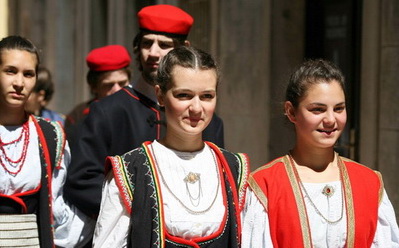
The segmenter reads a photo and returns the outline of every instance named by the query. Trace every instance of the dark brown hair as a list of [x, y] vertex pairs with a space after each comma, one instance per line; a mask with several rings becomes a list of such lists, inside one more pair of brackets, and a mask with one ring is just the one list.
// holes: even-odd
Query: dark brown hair
[[12, 35], [14, 36], [10, 36], [3, 38], [0, 42], [0, 65], [2, 62], [2, 52], [5, 50], [20, 50], [29, 52], [35, 55], [36, 55], [37, 62], [36, 67], [36, 73], [38, 70], [38, 68], [40, 61], [38, 50], [34, 44], [29, 40], [20, 36], [18, 36]]
[[308, 89], [313, 85], [319, 83], [329, 83], [333, 80], [336, 80], [340, 85], [345, 94], [345, 80], [343, 75], [340, 69], [336, 65], [329, 61], [321, 59], [317, 59], [315, 60], [308, 60], [298, 67], [291, 76], [286, 90], [286, 101], [290, 101], [294, 107], [297, 107], [300, 101], [306, 94]]
[[217, 86], [220, 80], [220, 75], [218, 67], [215, 61], [211, 55], [199, 49], [192, 47], [182, 46], [172, 50], [165, 56], [164, 56], [159, 65], [157, 73], [157, 78], [156, 82], [160, 87], [164, 94], [171, 86], [170, 85], [172, 81], [172, 71], [175, 66], [180, 66], [186, 68], [205, 70], [215, 70], [217, 78]]

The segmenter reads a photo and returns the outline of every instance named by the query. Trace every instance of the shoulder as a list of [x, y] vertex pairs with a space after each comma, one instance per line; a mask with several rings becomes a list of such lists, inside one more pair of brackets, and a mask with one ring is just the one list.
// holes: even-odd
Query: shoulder
[[[146, 104], [149, 100], [145, 99], [130, 87], [125, 87], [117, 92], [98, 101], [91, 104], [90, 107], [90, 111], [89, 116], [93, 112], [101, 111], [109, 115], [119, 115], [123, 113], [131, 114], [133, 112], [137, 112], [148, 111], [148, 108]], [[150, 105], [156, 105], [152, 101]]]
[[41, 129], [53, 129], [57, 134], [58, 135], [62, 135], [63, 131], [63, 128], [60, 122], [56, 121], [52, 121], [47, 119], [47, 118], [35, 116], [32, 116], [35, 121], [39, 125]]
[[120, 90], [115, 93], [104, 98], [103, 98], [95, 103], [97, 105], [105, 106], [110, 105], [117, 104], [124, 101], [129, 100], [139, 100], [139, 99], [136, 93], [132, 88], [128, 87], [124, 87], [124, 88]]
[[285, 172], [285, 166], [288, 162], [287, 156], [281, 156], [283, 157], [279, 157], [265, 164], [254, 170], [251, 174], [253, 176], [261, 176], [265, 174], [274, 173], [278, 171], [284, 170]]
[[61, 165], [62, 157], [66, 143], [66, 138], [65, 133], [63, 127], [61, 123], [57, 121], [49, 121], [41, 117], [32, 116], [38, 133], [39, 139], [43, 142], [45, 141], [47, 148], [50, 149], [51, 156], [53, 161], [52, 162], [57, 169]]
[[143, 145], [127, 152], [122, 155], [110, 156], [106, 157], [107, 163], [106, 161], [107, 166], [111, 165], [114, 169], [122, 168], [122, 167], [129, 170], [134, 170], [136, 166], [143, 165], [147, 158], [146, 146], [143, 143]]
[[73, 117], [75, 116], [82, 115], [83, 112], [85, 108], [87, 108], [91, 102], [91, 101], [89, 102], [84, 102], [80, 103], [74, 107], [73, 108], [67, 115], [69, 118], [69, 116], [73, 116]]
[[245, 153], [237, 153], [231, 152], [225, 149], [220, 147], [213, 143], [208, 141], [204, 141], [215, 153], [216, 151], [216, 155], [223, 156], [223, 157], [229, 165], [230, 166], [248, 166], [249, 164], [249, 158], [247, 154]]
[[44, 108], [42, 111], [42, 117], [49, 120], [54, 121], [58, 121], [62, 123], [63, 124], [65, 120], [66, 116], [62, 114], [52, 110]]
[[340, 155], [339, 159], [340, 158], [345, 165], [345, 166], [350, 172], [355, 173], [361, 175], [368, 175], [373, 176], [380, 177], [381, 173], [368, 167], [367, 166], [355, 161], [345, 157], [341, 157]]
[[218, 124], [222, 124], [223, 122], [221, 118], [215, 113], [214, 114], [211, 121]]

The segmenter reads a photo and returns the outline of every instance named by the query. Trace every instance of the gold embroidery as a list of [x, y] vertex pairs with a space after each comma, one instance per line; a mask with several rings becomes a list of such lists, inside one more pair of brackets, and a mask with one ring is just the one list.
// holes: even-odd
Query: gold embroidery
[[346, 247], [350, 248], [354, 247], [355, 237], [355, 217], [354, 208], [353, 195], [349, 177], [346, 167], [342, 159], [342, 157], [338, 157], [338, 164], [341, 168], [342, 173], [343, 187], [344, 191], [343, 193], [345, 197], [344, 198], [346, 201], [347, 224], [347, 240]]
[[257, 197], [265, 209], [266, 212], [268, 212], [268, 206], [267, 208], [268, 203], [266, 195], [264, 193], [259, 186], [254, 178], [253, 178], [251, 174], [248, 179], [248, 183], [251, 189]]
[[305, 248], [311, 248], [312, 246], [310, 231], [310, 229], [307, 218], [307, 215], [305, 203], [301, 192], [299, 183], [295, 175], [293, 168], [294, 165], [290, 163], [288, 155], [284, 156], [284, 163], [295, 198], [298, 210], [298, 212], [300, 220], [300, 225], [302, 230], [303, 238], [303, 244]]

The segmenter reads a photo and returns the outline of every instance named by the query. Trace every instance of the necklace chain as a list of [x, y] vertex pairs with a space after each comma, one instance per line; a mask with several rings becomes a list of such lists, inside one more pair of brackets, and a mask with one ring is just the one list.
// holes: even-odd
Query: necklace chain
[[159, 167], [159, 164], [156, 157], [153, 147], [153, 145], [151, 145], [152, 153], [153, 153], [156, 165], [158, 168], [159, 174], [162, 181], [166, 188], [171, 194], [180, 204], [182, 206], [190, 213], [196, 215], [200, 215], [205, 213], [209, 211], [212, 207], [216, 201], [217, 198], [220, 185], [220, 180], [219, 171], [215, 156], [213, 152], [211, 150], [211, 152], [214, 162], [217, 174], [217, 186], [215, 196], [210, 205], [205, 209], [197, 211], [195, 210], [190, 209], [189, 207], [184, 204], [184, 202], [175, 195], [166, 182], [166, 181]]
[[[300, 178], [293, 159], [291, 154], [289, 154], [289, 158], [296, 177], [300, 185], [301, 189], [305, 195], [309, 200], [310, 203], [315, 210], [317, 214], [323, 218], [327, 223], [332, 224], [338, 223], [338, 222], [342, 220], [343, 216], [343, 212], [344, 206], [343, 207], [344, 202], [343, 195], [344, 193], [342, 189], [341, 197], [341, 212], [340, 217], [336, 220], [330, 220], [325, 217], [317, 207], [311, 198], [303, 184]], [[341, 167], [339, 158], [338, 161], [339, 177], [341, 184], [341, 188], [342, 188], [341, 171]]]
[[[200, 203], [200, 201], [202, 194], [201, 178], [199, 173], [197, 173], [189, 172], [183, 181], [185, 182], [187, 194], [188, 194], [191, 204], [197, 208]], [[198, 183], [198, 194], [195, 198], [191, 193], [191, 192], [189, 188], [189, 183], [192, 184], [196, 183], [197, 181]], [[185, 173], [186, 175], [186, 173], [183, 167], [184, 174]], [[197, 203], [193, 202], [196, 201], [197, 201]]]
[[[21, 133], [17, 139], [7, 142], [3, 142], [0, 136], [0, 149], [3, 155], [4, 156], [0, 156], [0, 163], [3, 168], [10, 174], [14, 176], [16, 176], [22, 169], [26, 159], [27, 151], [29, 143], [29, 138], [30, 134], [29, 127], [29, 120], [22, 125], [22, 128]], [[24, 137], [23, 141], [23, 145], [21, 153], [21, 155], [18, 159], [14, 160], [6, 154], [5, 146], [7, 146], [15, 144], [15, 147], [22, 139], [22, 137]], [[7, 168], [6, 162], [16, 169], [17, 170], [14, 170]]]

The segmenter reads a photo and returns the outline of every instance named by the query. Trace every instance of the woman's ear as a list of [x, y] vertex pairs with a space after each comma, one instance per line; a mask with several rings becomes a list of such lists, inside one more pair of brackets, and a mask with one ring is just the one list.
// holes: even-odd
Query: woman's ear
[[164, 102], [163, 95], [162, 91], [159, 85], [155, 85], [155, 91], [157, 98], [159, 106], [163, 107], [164, 106]]
[[293, 123], [297, 122], [296, 121], [295, 113], [295, 109], [291, 102], [290, 101], [286, 101], [284, 104], [285, 115], [286, 115], [289, 120]]

